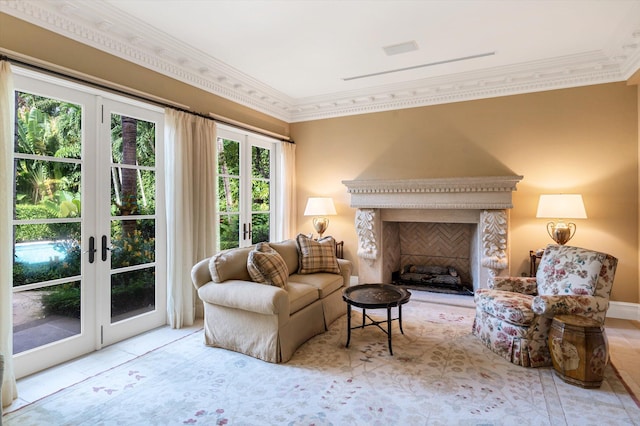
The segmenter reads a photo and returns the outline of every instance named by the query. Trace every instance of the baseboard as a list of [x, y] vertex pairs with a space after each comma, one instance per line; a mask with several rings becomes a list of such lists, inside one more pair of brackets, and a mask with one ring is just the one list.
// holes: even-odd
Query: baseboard
[[640, 321], [640, 304], [637, 304], [625, 302], [619, 302], [611, 301], [609, 308], [607, 312], [607, 317]]

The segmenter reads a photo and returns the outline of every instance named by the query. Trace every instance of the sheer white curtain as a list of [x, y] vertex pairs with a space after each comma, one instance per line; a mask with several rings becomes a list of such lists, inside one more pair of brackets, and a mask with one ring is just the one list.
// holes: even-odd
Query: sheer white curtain
[[14, 95], [11, 68], [8, 61], [0, 61], [0, 201], [0, 253], [0, 354], [4, 354], [4, 374], [2, 382], [2, 406], [8, 406], [17, 396], [17, 391], [12, 359], [13, 346], [12, 332], [12, 269], [13, 261], [11, 248], [13, 244], [12, 221], [13, 175], [12, 171], [14, 107]]
[[295, 153], [296, 145], [292, 143], [281, 142], [280, 182], [279, 189], [281, 196], [279, 199], [281, 203], [280, 210], [282, 213], [282, 220], [281, 224], [282, 228], [279, 239], [283, 239], [294, 238], [296, 234], [296, 186], [295, 161]]
[[190, 276], [191, 267], [200, 260], [215, 254], [216, 229], [215, 225], [216, 191], [216, 129], [214, 121], [186, 113], [166, 108], [165, 115], [165, 156], [167, 223], [167, 251], [168, 315], [170, 324], [174, 329], [193, 324], [197, 297]]

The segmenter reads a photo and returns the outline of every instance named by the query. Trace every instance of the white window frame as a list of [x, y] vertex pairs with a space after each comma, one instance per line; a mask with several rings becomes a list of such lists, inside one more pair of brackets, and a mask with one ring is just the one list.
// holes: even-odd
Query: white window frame
[[[282, 196], [279, 183], [281, 179], [281, 144], [280, 140], [221, 123], [216, 123], [216, 137], [240, 142], [240, 176], [241, 182], [240, 219], [240, 233], [239, 246], [244, 247], [252, 245], [251, 239], [242, 239], [242, 224], [251, 222], [252, 207], [251, 168], [251, 146], [257, 146], [270, 149], [271, 153], [270, 180], [270, 208], [269, 241], [279, 241], [283, 236], [282, 223], [276, 220], [281, 214], [280, 209]], [[216, 224], [219, 220], [219, 207], [216, 205]], [[216, 163], [216, 190], [219, 176]], [[219, 194], [215, 194], [217, 200]]]

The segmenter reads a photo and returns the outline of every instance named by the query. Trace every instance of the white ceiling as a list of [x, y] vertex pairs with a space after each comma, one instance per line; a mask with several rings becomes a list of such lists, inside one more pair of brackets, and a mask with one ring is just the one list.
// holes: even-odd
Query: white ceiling
[[[0, 10], [289, 122], [496, 96], [626, 80], [640, 67], [640, 0], [413, 0], [261, 0], [2, 0]], [[414, 41], [419, 49], [388, 57], [383, 47]], [[344, 79], [372, 74], [377, 75], [349, 80]]]

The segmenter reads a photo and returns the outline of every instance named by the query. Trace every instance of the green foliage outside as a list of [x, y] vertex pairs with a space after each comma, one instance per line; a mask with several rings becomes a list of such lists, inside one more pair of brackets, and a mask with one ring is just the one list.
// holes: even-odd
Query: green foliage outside
[[[113, 317], [128, 313], [134, 310], [155, 307], [155, 295], [154, 274], [145, 273], [141, 274], [139, 270], [130, 273], [114, 275], [112, 279], [111, 296], [111, 313]], [[78, 283], [68, 283], [47, 288], [42, 300], [45, 315], [59, 315], [74, 318], [80, 318], [80, 303], [81, 291]]]
[[79, 217], [81, 213], [79, 186], [81, 174], [81, 166], [79, 161], [66, 162], [55, 159], [81, 159], [81, 107], [75, 104], [62, 102], [51, 99], [18, 92], [16, 96], [16, 153], [21, 154], [34, 155], [43, 159], [35, 159], [17, 158], [15, 162], [16, 184], [16, 201], [18, 205], [38, 205], [46, 207], [41, 218]]
[[[16, 243], [51, 240], [68, 239], [72, 239], [77, 241], [80, 239], [79, 228], [79, 224], [71, 222], [69, 223], [41, 224], [19, 225], [14, 228], [14, 236]], [[45, 205], [16, 205], [16, 219], [21, 220], [25, 220], [42, 218], [47, 213], [48, 209]]]
[[35, 283], [79, 275], [81, 270], [81, 249], [79, 244], [75, 241], [71, 240], [70, 242], [64, 241], [55, 244], [66, 254], [63, 261], [54, 261], [34, 264], [18, 262], [14, 262], [13, 273], [13, 283], [14, 287]]
[[[13, 286], [43, 282], [81, 274], [80, 224], [72, 220], [82, 216], [81, 193], [82, 109], [79, 105], [16, 91], [15, 192], [15, 217], [19, 220], [29, 220], [35, 223], [14, 226], [15, 243], [52, 240], [63, 253], [62, 260], [39, 263], [13, 262]], [[113, 167], [111, 171], [112, 185], [112, 216], [155, 214], [155, 171], [141, 170], [137, 166], [155, 167], [155, 123], [113, 115], [111, 119], [112, 159], [114, 163], [131, 165], [132, 167]], [[112, 267], [121, 267], [153, 262], [155, 258], [155, 225], [153, 220], [114, 220], [112, 228]], [[129, 309], [133, 303], [148, 303], [150, 288], [154, 287], [154, 273], [148, 272], [149, 277], [141, 276], [140, 270], [114, 275], [112, 285], [115, 309]], [[80, 310], [79, 285], [70, 283], [47, 288], [43, 301], [46, 313], [78, 317]], [[62, 223], [36, 223], [39, 219], [71, 219]], [[21, 154], [37, 158], [20, 158]], [[126, 120], [130, 127], [123, 126]]]
[[[239, 246], [239, 219], [237, 214], [240, 208], [240, 144], [234, 140], [218, 139], [218, 210], [220, 217], [218, 238], [220, 242], [220, 249], [234, 248]], [[251, 209], [253, 213], [251, 221], [252, 239], [253, 244], [264, 241], [270, 241], [270, 219], [271, 204], [270, 183], [271, 167], [270, 150], [252, 145], [251, 160], [251, 198], [252, 202]]]
[[155, 306], [155, 269], [151, 268], [112, 275], [111, 292], [111, 313], [112, 317], [128, 313], [137, 309], [147, 309]]
[[43, 295], [42, 300], [45, 315], [59, 315], [74, 318], [80, 318], [80, 286], [76, 283], [67, 283], [62, 285], [56, 286], [51, 288]]
[[116, 230], [117, 234], [112, 235], [112, 241], [116, 241], [111, 250], [111, 260], [112, 268], [119, 268], [149, 263], [155, 261], [155, 243], [154, 232], [155, 230], [153, 221], [139, 221], [143, 222], [137, 226], [141, 229], [136, 229], [132, 235], [123, 234], [121, 226]]

